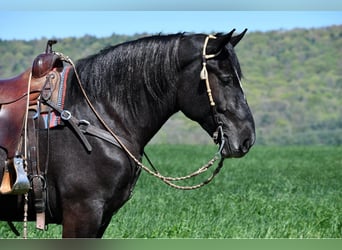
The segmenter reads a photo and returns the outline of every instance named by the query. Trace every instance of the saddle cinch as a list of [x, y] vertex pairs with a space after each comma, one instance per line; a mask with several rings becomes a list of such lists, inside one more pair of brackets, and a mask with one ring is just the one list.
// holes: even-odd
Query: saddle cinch
[[11, 79], [0, 80], [0, 148], [4, 149], [7, 154], [3, 175], [0, 187], [0, 194], [25, 194], [30, 188], [30, 182], [24, 169], [26, 162], [22, 150], [23, 143], [25, 122], [27, 118], [26, 115], [29, 109], [41, 112], [41, 104], [38, 109], [38, 102], [41, 95], [46, 91], [51, 95], [51, 99], [57, 99], [55, 91], [60, 83], [60, 74], [63, 70], [63, 62], [61, 58], [52, 51], [52, 45], [57, 42], [49, 40], [47, 44], [45, 53], [38, 55], [34, 60], [31, 68]]

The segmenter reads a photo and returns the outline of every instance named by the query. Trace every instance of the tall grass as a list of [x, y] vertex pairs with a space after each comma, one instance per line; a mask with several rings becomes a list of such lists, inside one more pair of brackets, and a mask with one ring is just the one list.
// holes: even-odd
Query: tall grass
[[[132, 198], [114, 217], [104, 236], [106, 238], [342, 238], [342, 147], [275, 147], [255, 146], [246, 157], [239, 159], [227, 159], [223, 168], [220, 173], [213, 182], [199, 190], [189, 191], [175, 190], [153, 177], [143, 172], [137, 184]], [[159, 167], [160, 172], [170, 175], [184, 175], [204, 164], [215, 153], [215, 148], [209, 146], [169, 145], [151, 145], [146, 150], [155, 165]], [[49, 230], [45, 232], [38, 232], [33, 229], [29, 229], [31, 237], [60, 238], [60, 226], [51, 225]], [[0, 227], [0, 237], [13, 237], [5, 223], [1, 222]], [[19, 230], [22, 225], [17, 223]], [[195, 180], [201, 181], [204, 177]]]

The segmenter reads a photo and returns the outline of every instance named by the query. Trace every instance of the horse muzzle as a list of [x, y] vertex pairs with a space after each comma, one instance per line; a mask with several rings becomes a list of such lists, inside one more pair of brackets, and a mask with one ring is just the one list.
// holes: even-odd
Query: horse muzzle
[[229, 137], [223, 130], [221, 126], [219, 126], [213, 137], [215, 143], [220, 145], [219, 146], [219, 151], [222, 157], [225, 158], [240, 158], [247, 154], [252, 146], [254, 145], [255, 141], [255, 134], [252, 130], [251, 133], [243, 134], [246, 136], [239, 138], [233, 138], [233, 136]]

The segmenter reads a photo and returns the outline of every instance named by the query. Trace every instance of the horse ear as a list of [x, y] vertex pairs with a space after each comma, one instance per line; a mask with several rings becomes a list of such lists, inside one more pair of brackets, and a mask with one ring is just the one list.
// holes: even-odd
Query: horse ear
[[231, 38], [230, 42], [233, 46], [234, 47], [239, 43], [242, 38], [243, 38], [247, 31], [247, 29], [245, 29], [242, 33], [238, 35]]
[[219, 33], [215, 35], [216, 39], [213, 39], [209, 41], [207, 52], [209, 54], [215, 54], [219, 52], [223, 47], [231, 41], [233, 33], [234, 33], [235, 29], [233, 29], [233, 30], [226, 34], [223, 34], [225, 35]]

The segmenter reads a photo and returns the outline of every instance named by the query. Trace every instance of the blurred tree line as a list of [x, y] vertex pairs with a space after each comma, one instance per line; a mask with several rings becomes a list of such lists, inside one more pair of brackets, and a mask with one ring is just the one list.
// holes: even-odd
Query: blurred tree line
[[[264, 32], [249, 32], [236, 49], [244, 75], [243, 81], [247, 98], [255, 118], [258, 144], [269, 145], [284, 145], [291, 144], [306, 145], [310, 144], [341, 145], [342, 141], [342, 25], [316, 29], [294, 29], [289, 31], [279, 30]], [[0, 78], [6, 78], [14, 76], [20, 73], [30, 66], [35, 56], [44, 51], [48, 38], [28, 41], [16, 40], [9, 41], [0, 39]], [[54, 50], [64, 53], [75, 61], [94, 53], [108, 46], [147, 36], [148, 34], [143, 33], [130, 36], [113, 34], [109, 37], [103, 38], [87, 35], [80, 38], [71, 37], [58, 40], [58, 44], [54, 45]], [[180, 114], [176, 113], [152, 141], [159, 143], [210, 143], [208, 137], [203, 130]]]

